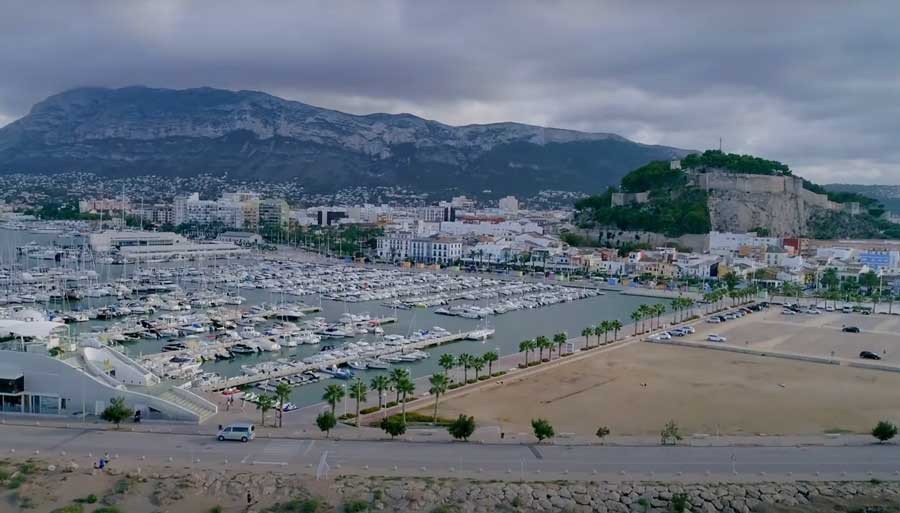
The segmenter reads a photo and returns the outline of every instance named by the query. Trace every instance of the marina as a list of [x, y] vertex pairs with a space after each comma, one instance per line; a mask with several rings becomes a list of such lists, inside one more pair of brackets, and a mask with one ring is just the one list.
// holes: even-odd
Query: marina
[[[141, 362], [164, 379], [196, 391], [227, 390], [243, 384], [247, 400], [257, 393], [270, 393], [279, 379], [292, 385], [291, 403], [301, 406], [317, 402], [329, 379], [342, 379], [350, 373], [367, 380], [396, 366], [407, 368], [414, 377], [435, 373], [440, 354], [480, 354], [490, 350], [502, 355], [517, 352], [520, 340], [561, 332], [577, 333], [586, 325], [613, 318], [625, 321], [633, 307], [648, 300], [604, 293], [596, 289], [570, 287], [560, 283], [523, 281], [495, 274], [475, 275], [374, 267], [311, 259], [301, 253], [287, 260], [261, 252], [242, 259], [122, 264], [93, 255], [92, 259], [51, 261], [16, 255], [15, 248], [34, 242], [32, 246], [77, 245], [77, 239], [64, 235], [0, 230], [0, 240], [7, 241], [0, 252], [0, 297], [17, 299], [5, 302], [5, 309], [28, 308], [44, 313], [51, 319], [66, 323], [71, 336], [79, 340], [96, 340]], [[447, 339], [416, 340], [431, 330], [444, 330]], [[392, 345], [399, 339], [408, 342], [405, 346]], [[413, 358], [423, 352], [431, 358]], [[492, 317], [490, 326], [483, 325], [487, 317]]]

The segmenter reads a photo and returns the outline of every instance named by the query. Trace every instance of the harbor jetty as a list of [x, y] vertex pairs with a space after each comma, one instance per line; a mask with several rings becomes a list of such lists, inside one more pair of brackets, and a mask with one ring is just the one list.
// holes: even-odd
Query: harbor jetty
[[[304, 364], [298, 363], [280, 368], [274, 371], [250, 375], [237, 376], [203, 386], [203, 391], [211, 392], [258, 383], [272, 379], [297, 375], [310, 371], [317, 371], [322, 368], [322, 364]], [[442, 337], [407, 343], [402, 346], [385, 347], [364, 356], [370, 358], [377, 358], [419, 350], [462, 340], [471, 339], [480, 332], [476, 331], [465, 331], [447, 335]], [[355, 355], [333, 359], [329, 361], [329, 365], [343, 365], [360, 357]]]

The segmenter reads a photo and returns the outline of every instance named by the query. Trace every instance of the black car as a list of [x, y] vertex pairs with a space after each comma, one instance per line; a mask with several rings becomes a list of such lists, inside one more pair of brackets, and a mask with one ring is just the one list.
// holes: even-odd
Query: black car
[[854, 326], [847, 326], [843, 328], [842, 327], [842, 332], [849, 333], [860, 333], [860, 329], [858, 327]]
[[859, 358], [864, 359], [881, 360], [881, 357], [877, 354], [870, 351], [863, 351], [859, 354]]

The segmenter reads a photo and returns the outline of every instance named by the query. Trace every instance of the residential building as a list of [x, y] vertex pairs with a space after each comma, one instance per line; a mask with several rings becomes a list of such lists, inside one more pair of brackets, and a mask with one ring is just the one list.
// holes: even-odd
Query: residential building
[[411, 239], [409, 243], [409, 258], [417, 262], [432, 263], [451, 263], [461, 259], [462, 255], [462, 243], [459, 239], [443, 237], [431, 237], [429, 238], [421, 238]]
[[288, 227], [290, 215], [290, 210], [287, 202], [283, 199], [267, 199], [259, 201], [259, 224], [263, 227], [278, 227], [283, 229]]
[[500, 210], [509, 213], [514, 214], [518, 213], [519, 207], [519, 203], [517, 199], [513, 196], [507, 196], [499, 200], [498, 205]]

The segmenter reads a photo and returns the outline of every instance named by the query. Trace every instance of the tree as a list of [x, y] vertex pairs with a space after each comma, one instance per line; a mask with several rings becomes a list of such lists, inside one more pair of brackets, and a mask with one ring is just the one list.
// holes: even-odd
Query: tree
[[350, 387], [349, 394], [351, 398], [355, 400], [356, 406], [356, 427], [360, 427], [360, 403], [366, 401], [367, 397], [366, 394], [367, 388], [361, 379], [357, 378]]
[[328, 411], [324, 411], [318, 415], [316, 419], [316, 423], [320, 430], [326, 433], [326, 439], [329, 435], [331, 430], [336, 426], [337, 420], [333, 413]]
[[109, 405], [101, 412], [101, 419], [108, 422], [114, 423], [116, 429], [119, 429], [121, 422], [123, 421], [133, 414], [133, 412], [130, 408], [126, 406], [124, 397], [117, 398], [112, 398]]
[[723, 278], [728, 291], [733, 291], [739, 283], [740, 281], [737, 275], [733, 272], [729, 272]]
[[261, 425], [265, 426], [266, 413], [274, 407], [276, 403], [275, 397], [270, 395], [261, 395], [258, 400], [257, 405], [257, 409], [261, 411]]
[[535, 437], [540, 441], [554, 437], [555, 433], [551, 424], [547, 420], [540, 418], [532, 419], [531, 423]]
[[542, 335], [543, 336], [538, 336], [535, 340], [535, 344], [539, 351], [539, 360], [543, 362], [543, 357], [542, 357], [544, 349], [547, 349], [552, 345], [547, 337]]
[[373, 377], [370, 383], [370, 389], [377, 392], [379, 400], [378, 406], [380, 410], [383, 406], [383, 400], [384, 392], [390, 389], [391, 384], [389, 377], [385, 375], [378, 375]]
[[457, 419], [452, 422], [448, 427], [448, 431], [454, 439], [462, 439], [468, 442], [468, 439], [474, 432], [476, 425], [474, 417], [460, 414]]
[[395, 415], [393, 416], [382, 419], [380, 426], [386, 433], [390, 435], [392, 439], [405, 433], [406, 431], [406, 423], [404, 419]]
[[602, 442], [604, 438], [610, 434], [610, 430], [608, 427], [604, 426], [600, 426], [597, 430], [595, 434], [601, 441]]
[[878, 439], [882, 443], [883, 443], [895, 437], [898, 432], [898, 427], [890, 421], [882, 420], [872, 429], [872, 436]]
[[469, 369], [472, 365], [474, 357], [467, 353], [461, 353], [457, 358], [459, 365], [463, 367], [464, 371], [464, 383], [468, 383], [467, 374]]
[[432, 421], [432, 424], [436, 424], [438, 416], [438, 409], [440, 396], [446, 393], [448, 386], [448, 380], [446, 376], [441, 374], [434, 374], [429, 378], [430, 386], [429, 392], [434, 396], [434, 409]]
[[643, 317], [643, 310], [639, 308], [630, 314], [630, 318], [633, 322], [634, 328], [633, 336], [637, 336], [638, 323]]
[[613, 341], [616, 341], [618, 338], [618, 332], [623, 328], [623, 324], [618, 319], [610, 321], [610, 328], [614, 333], [614, 337]]
[[[661, 315], [665, 313], [666, 309], [666, 305], [659, 303], [651, 307], [652, 313], [656, 316], [657, 324], [657, 328], [661, 327], [660, 320]], [[652, 330], [652, 325], [651, 328]]]
[[493, 363], [499, 360], [499, 354], [495, 351], [488, 351], [482, 356], [482, 360], [488, 365], [488, 372], [489, 376], [493, 376], [492, 367]]
[[402, 398], [401, 409], [402, 415], [402, 419], [405, 426], [406, 420], [406, 404], [408, 395], [414, 393], [415, 388], [415, 384], [410, 378], [405, 378], [396, 385], [397, 389], [401, 394]]
[[327, 386], [323, 394], [323, 400], [327, 402], [330, 406], [332, 415], [335, 415], [336, 404], [344, 398], [345, 394], [345, 389], [341, 385], [333, 384]]
[[278, 423], [280, 429], [282, 427], [283, 423], [284, 406], [290, 397], [291, 396], [292, 388], [289, 384], [283, 382], [279, 382], [275, 391], [275, 396], [277, 399], [280, 413], [278, 417], [279, 422]]
[[480, 371], [485, 367], [485, 360], [481, 357], [473, 357], [471, 364], [475, 372], [475, 381], [479, 381], [479, 375]]
[[446, 353], [441, 355], [439, 359], [439, 366], [443, 368], [445, 376], [447, 376], [450, 370], [457, 365], [457, 361], [453, 354]]
[[530, 340], [525, 340], [520, 342], [519, 347], [519, 351], [525, 353], [525, 367], [528, 367], [528, 359], [529, 353], [533, 348], [533, 341], [529, 339]]
[[554, 335], [553, 340], [557, 347], [558, 358], [562, 356], [561, 350], [563, 345], [565, 345], [568, 340], [567, 334], [563, 332]]
[[396, 393], [396, 397], [395, 402], [399, 403], [400, 399], [400, 391], [397, 386], [402, 380], [409, 378], [409, 373], [407, 369], [403, 368], [396, 367], [391, 370], [390, 376], [390, 380], [393, 387]]
[[673, 445], [682, 439], [679, 428], [674, 420], [670, 420], [664, 427], [661, 433], [661, 445], [667, 445], [671, 444]]
[[584, 339], [584, 349], [588, 349], [590, 346], [590, 338], [595, 332], [595, 328], [590, 326], [582, 328], [581, 335]]

